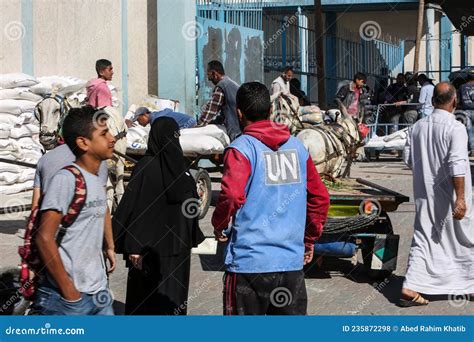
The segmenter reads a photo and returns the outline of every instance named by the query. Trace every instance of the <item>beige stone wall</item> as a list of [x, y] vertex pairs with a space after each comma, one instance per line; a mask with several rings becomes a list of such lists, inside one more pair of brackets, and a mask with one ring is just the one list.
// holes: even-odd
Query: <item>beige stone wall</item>
[[24, 27], [21, 23], [21, 0], [0, 0], [0, 73], [17, 72], [21, 72], [22, 66], [22, 36], [25, 34]]
[[144, 95], [148, 94], [148, 73], [147, 50], [148, 29], [147, 28], [147, 0], [129, 0], [128, 3], [128, 76], [129, 98], [129, 104], [140, 102], [143, 98]]
[[[96, 77], [95, 66], [95, 60], [105, 58], [112, 61], [115, 73], [111, 83], [120, 89], [123, 89], [122, 70], [122, 51], [121, 0], [33, 0], [33, 67], [35, 76], [58, 75], [74, 76], [86, 80]], [[140, 101], [148, 93], [147, 52], [147, 0], [127, 0], [128, 47], [128, 100], [129, 104]], [[22, 72], [22, 40], [10, 40], [5, 37], [4, 28], [10, 23], [21, 23], [22, 17], [21, 0], [0, 0], [0, 34], [0, 73], [17, 72]], [[122, 93], [119, 91], [119, 99], [122, 100]]]
[[112, 0], [95, 1], [67, 0], [52, 1], [48, 0], [37, 0], [33, 2], [34, 22], [34, 71], [36, 76], [52, 75], [57, 74], [71, 75], [88, 80], [96, 76], [95, 67], [95, 61], [100, 58], [105, 58], [111, 60], [114, 66], [115, 75], [112, 84], [121, 85], [121, 19], [120, 2]]

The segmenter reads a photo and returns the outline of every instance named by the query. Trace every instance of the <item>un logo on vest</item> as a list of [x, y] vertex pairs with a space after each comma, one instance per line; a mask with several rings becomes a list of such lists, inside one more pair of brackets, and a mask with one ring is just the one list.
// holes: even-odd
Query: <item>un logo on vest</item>
[[285, 151], [268, 152], [264, 152], [265, 168], [265, 184], [269, 185], [301, 183], [299, 158], [296, 150], [283, 150]]

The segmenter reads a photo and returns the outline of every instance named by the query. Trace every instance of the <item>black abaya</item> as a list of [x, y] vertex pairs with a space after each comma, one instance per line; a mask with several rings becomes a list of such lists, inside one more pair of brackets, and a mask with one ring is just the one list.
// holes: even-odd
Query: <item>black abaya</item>
[[[184, 215], [183, 203], [198, 200], [195, 181], [187, 171], [182, 149], [179, 144], [179, 132], [177, 123], [171, 118], [158, 118], [152, 125], [149, 138], [147, 154], [136, 164], [124, 195], [113, 217], [113, 228], [116, 251], [127, 259], [129, 254], [138, 254], [143, 256], [143, 267], [140, 271], [128, 262], [129, 272], [127, 287], [126, 314], [174, 314], [186, 302], [188, 293], [190, 265], [190, 250], [205, 239], [198, 225], [198, 218]], [[186, 310], [181, 309], [181, 314], [185, 314]]]

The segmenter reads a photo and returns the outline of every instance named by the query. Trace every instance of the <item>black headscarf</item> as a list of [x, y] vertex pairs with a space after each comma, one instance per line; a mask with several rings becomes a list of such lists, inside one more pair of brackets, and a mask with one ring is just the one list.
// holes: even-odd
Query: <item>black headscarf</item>
[[126, 254], [143, 254], [151, 250], [155, 253], [164, 256], [178, 254], [186, 249], [197, 246], [204, 238], [198, 223], [198, 218], [184, 210], [186, 203], [197, 203], [198, 198], [195, 181], [187, 171], [187, 167], [179, 141], [179, 129], [175, 119], [163, 117], [155, 120], [152, 125], [148, 142], [148, 149], [145, 155], [136, 165], [124, 195], [113, 217], [113, 230], [117, 253]]
[[158, 158], [161, 166], [161, 172], [167, 199], [169, 203], [177, 203], [189, 198], [189, 182], [182, 179], [187, 177], [186, 173], [188, 169], [179, 140], [180, 133], [178, 124], [174, 119], [166, 117], [162, 117], [155, 120], [150, 131], [148, 142], [148, 148], [146, 152], [146, 156]]

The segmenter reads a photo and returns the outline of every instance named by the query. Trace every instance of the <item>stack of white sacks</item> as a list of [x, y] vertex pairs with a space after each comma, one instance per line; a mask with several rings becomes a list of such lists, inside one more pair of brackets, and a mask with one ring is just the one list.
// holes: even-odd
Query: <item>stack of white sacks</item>
[[[61, 94], [61, 89], [71, 86], [85, 86], [86, 81], [78, 78], [66, 76], [54, 76], [36, 77], [20, 73], [0, 74], [0, 158], [32, 164], [36, 164], [43, 153], [43, 149], [39, 141], [39, 124], [34, 115], [35, 106], [46, 95], [57, 89]], [[205, 127], [185, 129], [181, 130], [180, 143], [186, 156], [194, 156], [221, 153], [229, 144], [229, 139], [223, 126], [209, 125]], [[11, 194], [32, 189], [35, 169], [29, 167], [0, 162], [0, 194]], [[170, 108], [175, 111], [179, 111], [179, 102], [150, 96], [146, 96], [138, 105], [131, 105], [125, 118], [132, 119], [136, 108], [144, 105], [154, 111]], [[150, 126], [144, 127], [136, 125], [130, 128], [127, 135], [128, 147], [134, 149], [146, 149]], [[69, 102], [77, 105], [83, 103], [86, 97], [86, 88], [82, 87], [79, 91], [68, 95]], [[112, 85], [108, 85], [113, 95], [113, 106], [119, 106], [118, 95], [118, 89]]]
[[[46, 94], [51, 93], [54, 89], [59, 90], [72, 85], [86, 85], [85, 81], [74, 77], [62, 76], [55, 76], [35, 77], [20, 73], [13, 73], [9, 74], [0, 74], [0, 158], [36, 164], [43, 153], [43, 149], [39, 141], [39, 124], [34, 115], [35, 106]], [[35, 169], [27, 167], [0, 162], [0, 194], [11, 194], [32, 189]], [[86, 89], [82, 87], [80, 91], [68, 96], [68, 100], [77, 104], [82, 103], [86, 96]], [[117, 93], [118, 89], [111, 85], [109, 87], [112, 92], [114, 105], [118, 106]]]
[[[38, 124], [34, 117], [34, 109], [36, 105], [43, 97], [32, 92], [30, 89], [39, 83], [37, 79], [31, 76], [24, 74], [2, 74], [0, 77], [0, 158], [25, 162], [36, 164], [42, 153], [42, 148], [38, 140], [39, 129]], [[0, 162], [0, 194], [8, 194], [15, 193], [32, 188], [35, 169]]]
[[408, 127], [403, 129], [395, 132], [389, 135], [385, 136], [378, 136], [374, 134], [364, 147], [367, 148], [371, 148], [379, 150], [399, 150], [399, 151], [403, 150], [407, 140], [408, 132]]
[[[225, 148], [229, 145], [230, 141], [224, 126], [218, 125], [208, 125], [203, 127], [189, 128], [180, 130], [180, 142], [184, 155], [190, 157], [194, 157], [202, 155], [209, 155], [223, 152]], [[132, 119], [137, 108], [143, 106], [147, 107], [152, 111], [158, 111], [169, 108], [175, 111], [179, 111], [179, 102], [171, 100], [162, 99], [152, 96], [148, 96], [138, 105], [131, 105], [124, 119]], [[128, 148], [142, 150], [146, 149], [150, 126], [143, 127], [135, 123], [134, 126], [129, 128], [127, 135]]]

